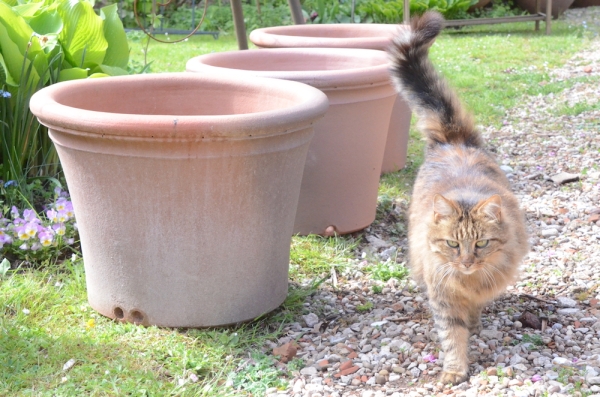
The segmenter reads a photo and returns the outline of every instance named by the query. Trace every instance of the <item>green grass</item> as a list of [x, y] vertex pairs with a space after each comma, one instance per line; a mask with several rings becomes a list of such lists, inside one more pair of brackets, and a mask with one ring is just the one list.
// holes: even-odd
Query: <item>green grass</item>
[[398, 281], [405, 279], [408, 275], [408, 270], [403, 263], [398, 263], [391, 261], [387, 262], [379, 262], [375, 264], [367, 266], [364, 271], [371, 276], [372, 279], [386, 282], [387, 281], [392, 278], [396, 278]]
[[353, 250], [357, 247], [358, 241], [350, 237], [333, 237], [329, 238], [311, 235], [305, 237], [297, 236], [292, 239], [290, 258], [290, 278], [300, 282], [307, 278], [311, 278], [329, 276], [331, 269], [341, 270], [349, 265], [349, 259], [353, 258], [354, 254]]
[[[315, 237], [293, 237], [290, 275], [292, 282], [288, 298], [280, 309], [251, 323], [236, 327], [220, 329], [187, 330], [137, 326], [115, 322], [99, 315], [87, 303], [83, 267], [80, 260], [37, 269], [31, 268], [9, 273], [0, 280], [0, 395], [15, 396], [261, 396], [268, 387], [285, 388], [285, 369], [275, 368], [265, 341], [276, 341], [284, 325], [297, 320], [304, 311], [304, 299], [315, 291], [331, 273], [331, 268], [342, 271], [360, 260], [358, 245], [363, 236], [359, 233], [348, 237], [327, 238]], [[524, 94], [559, 92], [571, 83], [548, 83], [547, 69], [561, 65], [587, 42], [578, 29], [570, 29], [561, 21], [553, 23], [553, 35], [533, 32], [533, 24], [501, 25], [446, 31], [431, 49], [433, 61], [457, 89], [466, 106], [474, 112], [478, 123], [486, 125], [500, 125], [506, 108], [516, 107]], [[148, 54], [152, 72], [182, 71], [188, 58], [211, 52], [237, 49], [234, 35], [215, 40], [209, 36], [192, 37], [186, 42], [172, 45], [151, 43]], [[380, 186], [380, 215], [392, 210], [392, 204], [408, 200], [415, 174], [423, 159], [423, 143], [419, 134], [413, 129], [410, 136], [408, 163], [404, 170], [384, 176]], [[373, 262], [365, 270], [372, 278], [405, 277], [405, 270], [396, 264], [380, 264]], [[132, 41], [133, 68], [143, 67], [143, 41]], [[77, 360], [71, 369], [63, 372], [63, 365], [71, 359]], [[371, 311], [372, 303], [368, 302], [356, 308], [360, 311]], [[298, 370], [298, 362], [292, 362], [286, 371]], [[564, 109], [565, 114], [586, 109]]]
[[[222, 34], [215, 40], [211, 35], [199, 35], [193, 36], [182, 42], [174, 43], [161, 43], [151, 39], [147, 47], [148, 38], [137, 32], [129, 33], [131, 51], [130, 54], [130, 62], [134, 65], [136, 70], [140, 70], [145, 64], [150, 63], [149, 71], [154, 73], [167, 72], [180, 72], [185, 71], [185, 66], [187, 61], [194, 57], [209, 53], [226, 51], [239, 49], [234, 34]], [[184, 37], [179, 35], [156, 35], [157, 39], [175, 41]]]

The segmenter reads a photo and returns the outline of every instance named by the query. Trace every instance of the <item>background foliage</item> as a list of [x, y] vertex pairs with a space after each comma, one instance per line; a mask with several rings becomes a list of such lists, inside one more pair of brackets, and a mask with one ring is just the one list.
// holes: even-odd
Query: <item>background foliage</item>
[[[403, 19], [403, 0], [355, 0], [354, 14], [352, 10], [352, 0], [300, 0], [307, 23], [400, 23]], [[145, 27], [153, 26], [157, 29], [169, 29], [192, 30], [200, 20], [204, 5], [204, 1], [186, 0], [173, 1], [164, 6], [152, 6], [153, 2], [157, 4], [156, 0], [138, 0], [138, 8], [141, 20]], [[292, 23], [289, 7], [287, 1], [247, 0], [242, 3], [247, 31], [266, 26], [287, 25]], [[411, 14], [419, 14], [429, 9], [435, 9], [442, 13], [447, 19], [468, 18], [479, 15], [482, 11], [468, 12], [469, 8], [478, 0], [410, 0]], [[233, 23], [229, 1], [221, 0], [209, 1], [206, 18], [200, 29], [204, 31], [218, 31], [224, 33], [233, 32]], [[126, 28], [137, 28], [133, 8], [134, 0], [106, 0], [97, 4], [117, 3], [119, 7], [119, 14]], [[514, 8], [509, 0], [495, 0], [492, 7], [503, 15], [513, 13]]]
[[85, 0], [47, 0], [43, 1], [23, 0], [0, 0], [0, 124], [0, 175], [2, 179], [1, 189], [4, 205], [23, 203], [33, 206], [35, 186], [42, 181], [58, 184], [59, 165], [55, 150], [47, 135], [46, 128], [40, 125], [29, 110], [29, 100], [34, 93], [45, 86], [61, 81], [112, 75], [126, 74], [129, 55], [129, 47], [123, 27], [118, 15], [116, 4], [102, 7], [97, 15], [91, 3]]

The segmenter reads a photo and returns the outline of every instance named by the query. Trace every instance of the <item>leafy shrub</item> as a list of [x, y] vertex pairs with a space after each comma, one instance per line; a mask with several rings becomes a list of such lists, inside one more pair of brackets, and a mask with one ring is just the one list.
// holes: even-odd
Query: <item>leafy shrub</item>
[[0, 0], [0, 176], [5, 183], [12, 182], [20, 194], [10, 198], [20, 197], [22, 203], [33, 203], [32, 178], [46, 179], [56, 177], [60, 169], [55, 150], [47, 135], [45, 127], [40, 126], [29, 110], [29, 99], [37, 91], [45, 86], [61, 81], [112, 75], [127, 74], [129, 48], [123, 27], [117, 13], [117, 6], [113, 5], [102, 8], [97, 16], [90, 3], [85, 0], [47, 0], [38, 2], [32, 1]]
[[[399, 23], [403, 21], [403, 12], [404, 4], [402, 0], [356, 0], [354, 18], [354, 22], [361, 23]], [[351, 8], [352, 0], [341, 0], [332, 2], [325, 0], [306, 0], [303, 5], [313, 23], [343, 23], [352, 22], [351, 19], [352, 12]], [[417, 14], [421, 14], [427, 10], [431, 9], [439, 11], [448, 19], [453, 19], [465, 17], [469, 7], [477, 2], [477, 0], [410, 0], [410, 9], [411, 15]]]
[[[151, 0], [139, 0], [137, 6], [138, 18], [145, 28], [149, 28], [152, 24], [153, 28], [189, 30], [194, 29], [200, 21], [204, 8], [204, 2], [198, 1], [192, 5], [192, 1], [180, 2], [172, 2], [164, 6], [157, 6], [153, 9]], [[258, 7], [254, 2], [242, 4], [246, 29], [250, 31], [259, 27], [285, 25], [291, 24], [290, 10], [286, 0], [262, 1], [262, 6]], [[212, 1], [208, 7], [206, 16], [200, 28], [201, 31], [209, 31], [232, 32], [234, 28], [233, 19], [230, 4], [219, 1], [216, 5]], [[133, 0], [111, 1], [119, 6], [119, 14], [126, 28], [137, 28], [133, 6]]]

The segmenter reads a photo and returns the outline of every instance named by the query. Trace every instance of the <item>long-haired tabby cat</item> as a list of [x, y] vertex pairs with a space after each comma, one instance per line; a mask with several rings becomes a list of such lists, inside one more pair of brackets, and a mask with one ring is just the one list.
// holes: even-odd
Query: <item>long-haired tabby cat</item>
[[412, 277], [426, 289], [442, 348], [445, 354], [440, 382], [458, 384], [468, 379], [468, 340], [471, 333], [479, 332], [481, 325], [480, 319], [482, 308], [516, 279], [519, 263], [528, 251], [528, 241], [523, 214], [515, 197], [511, 192], [508, 179], [488, 152], [484, 149], [481, 136], [474, 126], [471, 118], [462, 107], [456, 95], [437, 73], [428, 57], [429, 48], [443, 27], [444, 19], [438, 12], [428, 12], [412, 21], [410, 31], [399, 33], [389, 51], [392, 62], [391, 73], [398, 90], [418, 117], [418, 127], [427, 139], [425, 159], [416, 177], [409, 213], [409, 255]]

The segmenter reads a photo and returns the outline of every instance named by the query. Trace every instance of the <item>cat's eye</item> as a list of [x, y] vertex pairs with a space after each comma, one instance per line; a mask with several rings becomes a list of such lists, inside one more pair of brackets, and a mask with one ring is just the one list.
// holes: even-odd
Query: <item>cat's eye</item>
[[478, 248], [482, 248], [486, 247], [489, 243], [489, 240], [480, 240], [476, 242], [476, 247]]
[[455, 241], [449, 240], [447, 240], [447, 245], [452, 248], [457, 248], [459, 247], [459, 243]]

